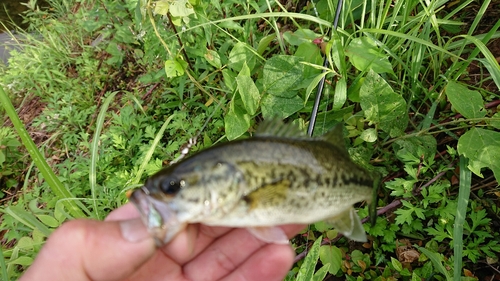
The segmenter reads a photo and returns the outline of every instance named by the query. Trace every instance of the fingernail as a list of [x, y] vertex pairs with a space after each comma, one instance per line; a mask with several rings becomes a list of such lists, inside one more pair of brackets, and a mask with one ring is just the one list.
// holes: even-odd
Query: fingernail
[[122, 237], [126, 240], [133, 243], [139, 242], [149, 238], [151, 238], [151, 236], [148, 232], [141, 219], [140, 218], [136, 218], [136, 219], [121, 221], [119, 223], [121, 231]]

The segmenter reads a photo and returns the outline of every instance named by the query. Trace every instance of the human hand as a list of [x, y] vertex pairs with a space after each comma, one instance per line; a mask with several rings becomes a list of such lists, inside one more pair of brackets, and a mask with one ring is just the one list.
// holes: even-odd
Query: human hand
[[[201, 280], [282, 280], [293, 264], [294, 252], [289, 245], [267, 244], [257, 239], [245, 229], [221, 227], [212, 227], [199, 224], [190, 225], [169, 243], [161, 248], [156, 248], [153, 240], [140, 220], [138, 212], [132, 204], [127, 204], [110, 213], [104, 222], [80, 219], [65, 223], [52, 234], [33, 263], [20, 280], [54, 280], [94, 281], [115, 280]], [[281, 227], [290, 238], [300, 231], [305, 225], [289, 225]]]

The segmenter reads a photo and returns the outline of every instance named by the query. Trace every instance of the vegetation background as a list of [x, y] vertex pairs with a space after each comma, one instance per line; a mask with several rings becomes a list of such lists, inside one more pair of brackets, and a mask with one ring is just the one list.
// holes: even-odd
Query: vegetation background
[[[177, 157], [189, 138], [200, 135], [191, 153], [220, 142], [250, 136], [258, 122], [264, 118], [279, 116], [304, 128], [309, 124], [315, 92], [322, 78], [326, 78], [314, 135], [319, 135], [340, 122], [344, 123], [351, 156], [358, 163], [382, 175], [382, 183], [373, 203], [379, 215], [374, 224], [365, 219], [369, 242], [363, 244], [350, 242], [322, 222], [312, 225], [292, 241], [298, 257], [286, 280], [499, 280], [500, 226], [500, 132], [499, 1], [446, 0], [348, 0], [343, 4], [337, 31], [331, 29], [338, 1], [266, 0], [231, 1], [177, 0], [48, 0], [49, 8], [41, 9], [35, 0], [30, 0], [24, 17], [27, 29], [17, 31], [17, 49], [13, 50], [7, 64], [0, 67], [0, 98], [3, 125], [0, 129], [0, 275], [2, 280], [16, 279], [31, 263], [48, 235], [66, 220], [81, 217], [101, 219], [111, 210], [126, 202], [126, 192], [141, 185], [147, 177]], [[360, 217], [368, 217], [369, 207], [359, 204]]]

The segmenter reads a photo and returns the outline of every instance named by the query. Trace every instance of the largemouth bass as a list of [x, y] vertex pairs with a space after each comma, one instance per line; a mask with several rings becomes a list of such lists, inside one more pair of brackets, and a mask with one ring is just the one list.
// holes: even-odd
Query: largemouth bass
[[143, 187], [134, 191], [129, 199], [136, 205], [146, 226], [159, 246], [167, 243], [190, 223], [201, 223], [206, 225], [247, 228], [257, 238], [270, 243], [288, 243], [287, 237], [276, 225], [293, 224], [308, 224], [324, 220], [330, 223], [348, 238], [358, 241], [366, 241], [366, 235], [359, 218], [353, 207], [355, 203], [371, 199], [373, 185], [373, 181], [368, 172], [351, 161], [345, 146], [341, 125], [337, 125], [334, 129], [320, 137], [310, 138], [293, 125], [274, 120], [262, 123], [253, 138], [231, 141], [211, 147], [161, 170], [149, 178]]

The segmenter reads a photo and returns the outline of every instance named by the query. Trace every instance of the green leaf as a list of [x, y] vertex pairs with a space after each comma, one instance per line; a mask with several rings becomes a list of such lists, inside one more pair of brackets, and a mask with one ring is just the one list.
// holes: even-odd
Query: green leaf
[[230, 103], [230, 107], [228, 112], [224, 118], [226, 136], [228, 140], [233, 140], [239, 137], [249, 129], [250, 125], [250, 116], [244, 112], [244, 110], [234, 104], [234, 99]]
[[391, 137], [395, 137], [403, 135], [408, 123], [408, 119], [406, 101], [389, 86], [385, 80], [373, 71], [370, 70], [364, 80], [360, 90], [360, 104], [365, 116], [367, 120], [373, 123], [378, 124], [378, 128], [388, 133]]
[[347, 81], [345, 76], [342, 76], [337, 82], [335, 86], [334, 100], [333, 103], [333, 110], [340, 110], [344, 105], [347, 99]]
[[238, 87], [238, 91], [241, 97], [246, 110], [251, 116], [256, 113], [261, 96], [259, 91], [257, 87], [250, 76], [250, 71], [246, 63], [244, 63], [242, 69], [236, 78], [237, 85]]
[[435, 138], [431, 135], [424, 135], [420, 136], [416, 136], [409, 138], [401, 139], [394, 141], [393, 148], [396, 153], [396, 155], [400, 160], [404, 161], [408, 157], [405, 155], [411, 155], [418, 159], [423, 155], [425, 160], [430, 161], [434, 158], [437, 147], [437, 142]]
[[461, 114], [467, 118], [481, 118], [486, 115], [486, 111], [483, 104], [484, 102], [482, 97], [479, 92], [470, 90], [466, 87], [454, 81], [449, 81], [446, 87], [445, 91], [448, 98], [454, 108]]
[[303, 264], [300, 268], [296, 278], [297, 281], [308, 281], [312, 280], [316, 265], [319, 257], [320, 245], [322, 240], [322, 236], [320, 236], [314, 243], [304, 260]]
[[500, 133], [498, 132], [477, 128], [473, 128], [461, 136], [458, 142], [458, 150], [459, 154], [463, 155], [469, 159], [469, 163], [468, 167], [472, 172], [481, 177], [482, 177], [481, 168], [486, 167], [492, 170], [497, 181], [500, 181]]
[[415, 246], [415, 247], [429, 258], [433, 264], [439, 271], [440, 273], [444, 275], [447, 281], [451, 281], [453, 279], [452, 278], [449, 273], [443, 265], [442, 263], [443, 259], [441, 255], [437, 253], [431, 251], [425, 248], [417, 246]]
[[294, 32], [290, 31], [287, 31], [283, 33], [283, 39], [289, 43], [289, 44], [298, 46], [299, 45], [305, 42], [309, 42], [310, 43], [314, 39], [319, 37], [320, 36], [312, 31], [313, 30], [307, 29], [298, 29], [298, 30]]
[[246, 63], [251, 72], [256, 64], [255, 54], [251, 51], [251, 47], [246, 44], [242, 42], [238, 42], [231, 51], [229, 55], [229, 62], [228, 66], [235, 71], [240, 72], [242, 68], [244, 63]]
[[5, 212], [21, 223], [32, 229], [37, 229], [41, 231], [45, 236], [49, 236], [50, 235], [52, 231], [39, 221], [36, 219], [34, 215], [26, 211], [20, 207], [18, 206], [10, 206], [6, 208], [5, 207]]
[[168, 0], [159, 0], [161, 1], [157, 1], [153, 4], [155, 5], [154, 13], [156, 14], [163, 15], [163, 16], [167, 14], [169, 10], [170, 6], [170, 1]]
[[59, 226], [60, 225], [58, 221], [53, 217], [48, 215], [36, 215], [36, 216], [41, 222], [50, 227], [55, 228]]
[[[300, 44], [295, 53], [295, 57], [301, 58], [302, 61], [321, 66], [323, 62], [323, 59], [321, 54], [321, 50], [318, 46], [310, 42], [303, 42], [305, 43]], [[309, 65], [304, 65], [303, 76], [307, 78], [314, 76], [321, 72], [321, 70]]]
[[329, 272], [330, 264], [326, 264], [318, 270], [317, 271], [314, 275], [312, 279], [312, 281], [323, 281], [327, 273]]
[[386, 55], [382, 54], [378, 47], [376, 45], [373, 39], [366, 37], [360, 37], [352, 40], [347, 47], [345, 53], [349, 58], [351, 62], [356, 68], [361, 71], [365, 71], [372, 70], [377, 73], [393, 73], [392, 67]]
[[187, 66], [186, 62], [180, 59], [172, 59], [165, 61], [165, 71], [166, 75], [168, 78], [177, 77], [183, 75]]
[[191, 4], [188, 0], [173, 0], [175, 1], [171, 2], [170, 8], [169, 10], [172, 16], [177, 17], [186, 17], [194, 13], [194, 10]]
[[320, 247], [319, 257], [323, 265], [329, 265], [329, 273], [336, 275], [339, 270], [340, 270], [342, 262], [342, 255], [341, 251], [338, 247], [334, 246], [326, 245], [324, 245]]
[[300, 59], [296, 57], [292, 56], [277, 55], [268, 60], [267, 61], [264, 67], [263, 74], [263, 84], [265, 91], [273, 95], [286, 98], [291, 98], [298, 94], [297, 92], [292, 90], [303, 78], [303, 73], [304, 65], [300, 63]]
[[396, 271], [401, 272], [403, 269], [401, 262], [393, 257], [391, 257], [391, 263], [395, 269]]
[[471, 171], [467, 167], [467, 158], [462, 156], [460, 159], [460, 174], [459, 189], [458, 202], [454, 224], [453, 237], [454, 263], [454, 276], [460, 276], [461, 274], [463, 255], [463, 236], [464, 224], [466, 216], [467, 207], [469, 199], [471, 188]]
[[500, 113], [498, 112], [494, 114], [491, 119], [498, 119], [496, 120], [488, 120], [490, 125], [497, 129], [500, 129]]
[[204, 56], [207, 61], [213, 66], [218, 69], [219, 69], [222, 67], [221, 60], [219, 55], [216, 51], [207, 49], [207, 51]]
[[304, 107], [303, 100], [299, 96], [295, 96], [291, 98], [285, 98], [268, 94], [263, 97], [261, 103], [262, 113], [264, 118], [271, 118], [278, 117], [283, 119], [288, 117], [294, 113], [300, 110]]
[[26, 256], [22, 256], [20, 257], [8, 262], [7, 264], [10, 265], [15, 265], [28, 266], [32, 264], [33, 260], [33, 258]]
[[0, 268], [2, 280], [10, 280], [9, 275], [7, 272], [7, 269], [6, 260], [4, 256], [2, 247], [0, 247]]
[[361, 133], [360, 138], [366, 142], [370, 142], [368, 143], [375, 142], [377, 139], [377, 133], [376, 129], [372, 128], [368, 128]]

